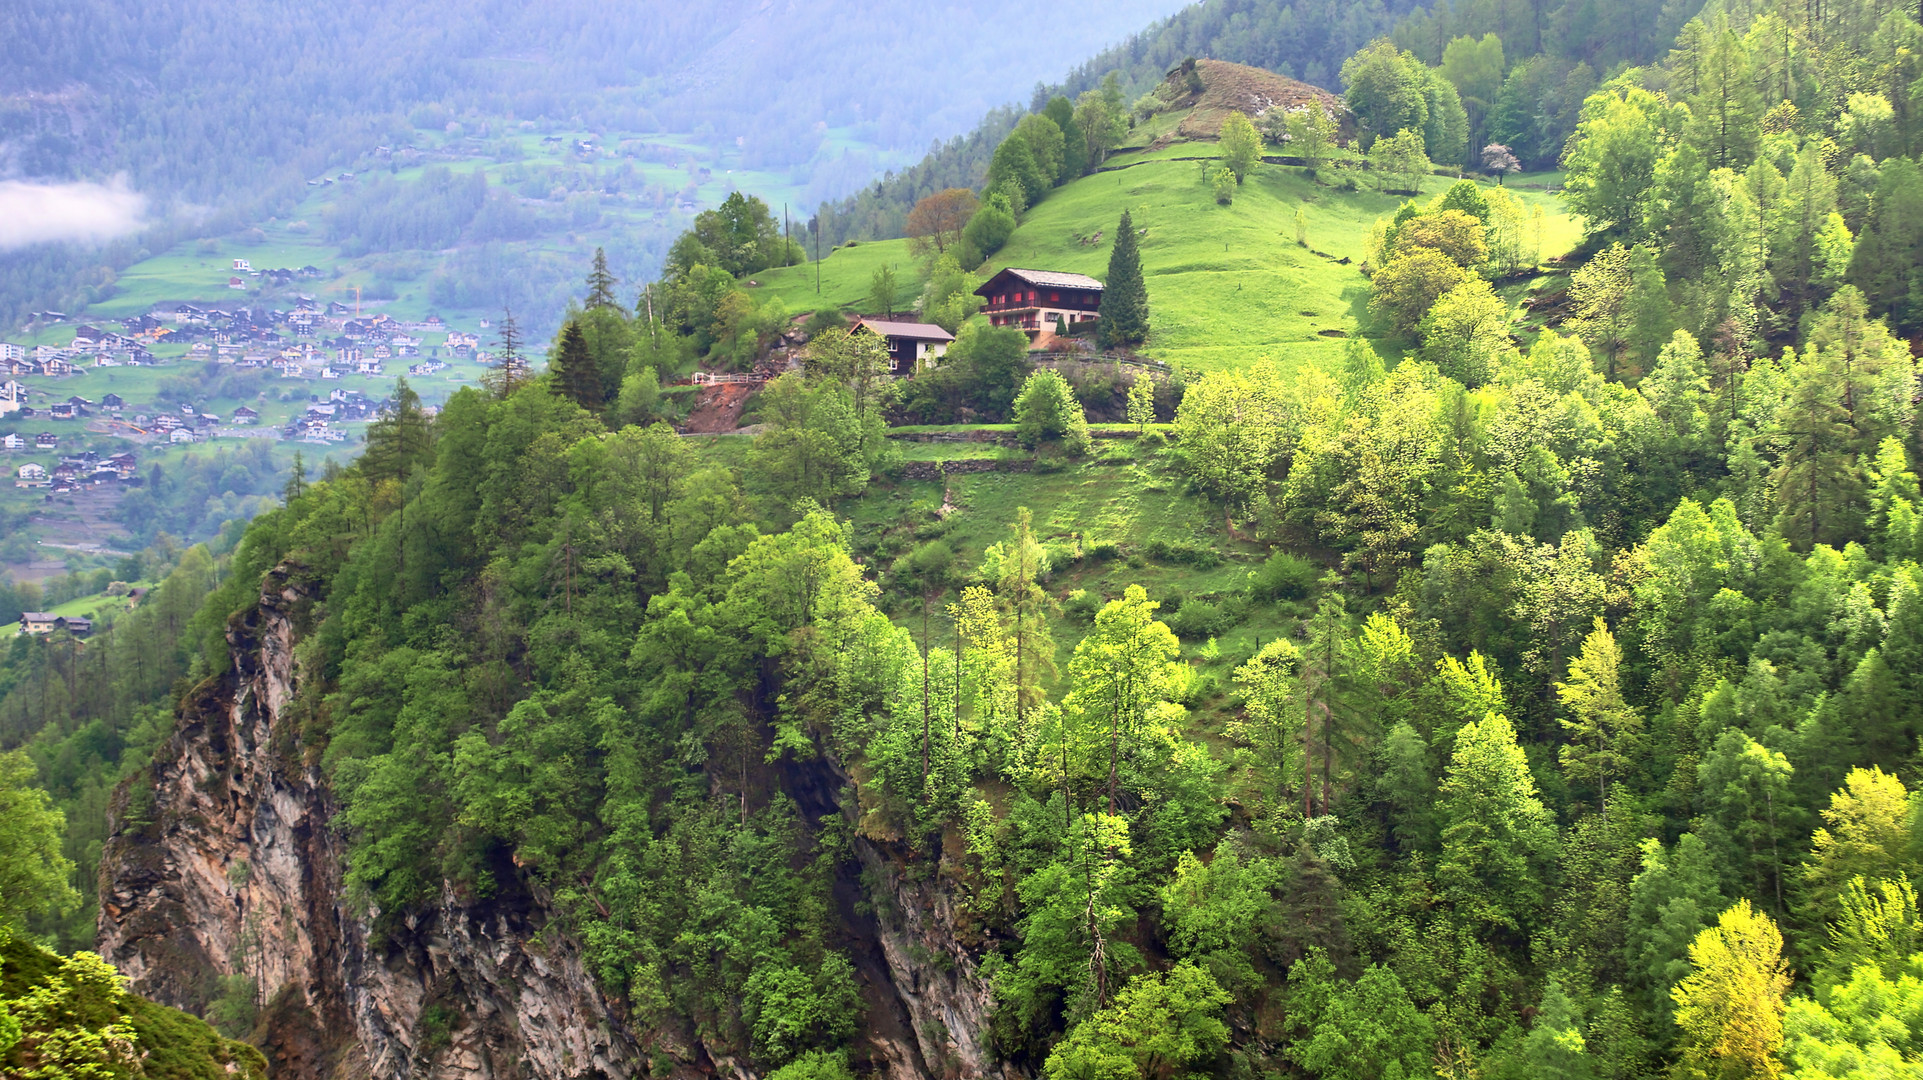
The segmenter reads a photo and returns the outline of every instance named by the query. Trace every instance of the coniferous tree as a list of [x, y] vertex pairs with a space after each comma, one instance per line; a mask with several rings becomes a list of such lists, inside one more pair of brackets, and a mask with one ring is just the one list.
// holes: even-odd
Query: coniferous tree
[[1103, 347], [1138, 345], [1145, 341], [1149, 330], [1149, 306], [1140, 261], [1138, 242], [1129, 212], [1125, 209], [1119, 221], [1100, 307], [1099, 336]]
[[497, 346], [499, 350], [498, 365], [483, 375], [483, 385], [498, 399], [505, 399], [527, 382], [530, 377], [527, 362], [521, 351], [522, 339], [511, 308], [506, 308], [498, 332]]
[[362, 471], [375, 483], [388, 479], [402, 479], [418, 464], [423, 464], [432, 439], [430, 424], [422, 409], [419, 397], [403, 378], [397, 379], [392, 406], [368, 428], [366, 449], [360, 463]]
[[606, 256], [602, 248], [597, 247], [593, 259], [592, 269], [587, 279], [588, 293], [585, 303], [586, 309], [609, 308], [619, 310], [620, 305], [615, 296], [616, 280], [608, 268]]
[[599, 406], [601, 397], [599, 380], [588, 344], [579, 323], [570, 321], [564, 328], [557, 347], [550, 375], [550, 389], [556, 394], [570, 399], [583, 408], [592, 410]]

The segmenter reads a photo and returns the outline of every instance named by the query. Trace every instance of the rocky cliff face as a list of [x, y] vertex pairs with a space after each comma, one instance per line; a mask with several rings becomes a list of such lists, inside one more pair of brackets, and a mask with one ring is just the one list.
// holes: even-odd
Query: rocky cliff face
[[380, 938], [342, 895], [341, 843], [329, 824], [335, 807], [315, 768], [301, 761], [288, 707], [296, 690], [295, 630], [307, 598], [283, 570], [269, 576], [259, 607], [229, 626], [234, 670], [202, 685], [183, 707], [175, 733], [152, 767], [121, 791], [102, 868], [100, 947], [145, 996], [199, 1013], [220, 990], [220, 976], [253, 976], [265, 1006], [256, 1036], [282, 1080], [321, 1080], [333, 1077], [628, 1077], [646, 1073], [647, 1056], [606, 1002], [565, 940], [535, 943], [549, 912], [539, 895], [510, 887], [476, 905], [446, 893], [440, 904]]
[[[254, 979], [262, 1016], [252, 1039], [267, 1052], [276, 1080], [331, 1080], [350, 1077], [505, 1078], [641, 1078], [668, 1064], [677, 1075], [718, 1074], [754, 1080], [746, 1068], [669, 1032], [637, 1033], [598, 989], [566, 936], [552, 932], [547, 898], [502, 866], [496, 893], [478, 902], [445, 891], [438, 905], [380, 933], [342, 893], [343, 843], [331, 823], [336, 808], [316, 767], [302, 759], [293, 705], [299, 676], [293, 648], [309, 597], [285, 568], [268, 575], [259, 605], [229, 624], [232, 669], [198, 687], [182, 708], [174, 734], [150, 768], [121, 789], [101, 872], [100, 951], [130, 977], [137, 993], [200, 1014], [236, 974]], [[988, 993], [967, 950], [956, 941], [950, 902], [937, 886], [910, 880], [898, 858], [865, 841], [858, 846], [876, 915], [849, 923], [871, 1013], [867, 1055], [890, 1080], [999, 1076], [987, 1046]]]
[[976, 958], [958, 940], [952, 896], [932, 881], [909, 881], [904, 865], [865, 839], [857, 839], [854, 847], [875, 890], [876, 939], [887, 966], [889, 984], [910, 1022], [921, 1064], [930, 1075], [957, 1080], [999, 1076], [1005, 1071], [989, 1050], [988, 1027], [992, 1001], [987, 983], [978, 976]]

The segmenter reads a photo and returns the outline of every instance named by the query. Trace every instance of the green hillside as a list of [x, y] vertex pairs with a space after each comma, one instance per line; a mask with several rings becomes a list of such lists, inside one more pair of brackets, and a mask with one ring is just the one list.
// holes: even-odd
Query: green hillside
[[[1269, 359], [1286, 363], [1340, 354], [1341, 338], [1358, 332], [1374, 336], [1367, 314], [1368, 284], [1360, 269], [1375, 220], [1393, 213], [1404, 200], [1369, 188], [1366, 173], [1324, 168], [1320, 178], [1299, 167], [1263, 165], [1249, 176], [1230, 205], [1217, 205], [1202, 173], [1209, 163], [1172, 158], [1216, 156], [1213, 142], [1178, 141], [1114, 158], [1114, 169], [1068, 182], [1027, 212], [1008, 244], [977, 272], [983, 278], [1004, 267], [1015, 266], [1105, 275], [1116, 219], [1127, 209], [1141, 232], [1141, 252], [1151, 305], [1152, 333], [1143, 353], [1158, 360], [1206, 371]], [[922, 264], [905, 239], [845, 245], [821, 259], [817, 294], [815, 265], [767, 270], [756, 276], [761, 297], [776, 296], [793, 312], [828, 306], [866, 312], [871, 277], [889, 264], [916, 296]], [[1511, 181], [1521, 202], [1544, 210], [1543, 259], [1568, 251], [1579, 237], [1578, 225], [1546, 189], [1560, 177], [1548, 173]], [[1421, 188], [1431, 198], [1456, 181], [1432, 176]], [[1307, 247], [1296, 244], [1297, 211], [1301, 211]], [[1366, 182], [1347, 192], [1336, 185], [1358, 174]]]

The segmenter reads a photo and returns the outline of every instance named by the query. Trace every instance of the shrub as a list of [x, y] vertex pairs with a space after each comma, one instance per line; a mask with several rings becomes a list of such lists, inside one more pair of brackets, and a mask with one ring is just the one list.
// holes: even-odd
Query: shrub
[[1157, 539], [1150, 541], [1146, 547], [1148, 557], [1162, 563], [1193, 566], [1199, 569], [1210, 569], [1220, 564], [1220, 556], [1213, 549]]
[[1231, 628], [1239, 621], [1239, 613], [1230, 605], [1211, 600], [1191, 599], [1182, 605], [1181, 609], [1166, 620], [1171, 630], [1184, 640], [1201, 640], [1217, 636]]
[[1320, 575], [1319, 568], [1313, 563], [1278, 549], [1256, 570], [1249, 573], [1250, 591], [1257, 598], [1271, 600], [1295, 600], [1307, 597]]
[[1032, 372], [1014, 403], [1014, 419], [1023, 445], [1034, 448], [1046, 441], [1060, 441], [1070, 454], [1081, 455], [1089, 450], [1090, 438], [1085, 413], [1061, 375], [1052, 370], [1045, 369]]
[[1096, 615], [1105, 603], [1100, 594], [1084, 589], [1076, 589], [1070, 593], [1063, 603], [1063, 611], [1069, 617], [1085, 624], [1092, 624]]

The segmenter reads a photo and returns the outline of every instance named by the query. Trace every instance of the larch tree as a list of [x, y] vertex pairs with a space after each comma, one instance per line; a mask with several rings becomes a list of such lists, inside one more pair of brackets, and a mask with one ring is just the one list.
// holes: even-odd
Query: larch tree
[[900, 290], [893, 266], [889, 264], [877, 269], [871, 277], [869, 293], [869, 305], [876, 313], [892, 319], [900, 299]]
[[1457, 732], [1452, 761], [1439, 788], [1437, 806], [1441, 827], [1442, 852], [1435, 871], [1440, 892], [1463, 916], [1478, 924], [1527, 934], [1546, 901], [1558, 843], [1555, 822], [1540, 798], [1513, 726], [1503, 715], [1490, 714]]
[[1777, 1057], [1783, 1045], [1784, 996], [1790, 984], [1790, 975], [1782, 956], [1782, 935], [1770, 917], [1754, 910], [1747, 900], [1740, 900], [1720, 916], [1716, 926], [1703, 930], [1689, 947], [1690, 973], [1671, 991], [1679, 1029], [1680, 1075], [1708, 1080], [1772, 1080], [1783, 1073]]
[[1138, 424], [1138, 432], [1145, 433], [1147, 424], [1155, 422], [1155, 390], [1153, 378], [1145, 372], [1138, 372], [1131, 382], [1127, 402], [1127, 421]]
[[498, 399], [505, 399], [530, 379], [528, 363], [522, 352], [522, 340], [517, 321], [509, 308], [504, 310], [497, 334], [497, 364], [482, 376], [483, 385]]
[[1048, 570], [1047, 555], [1034, 535], [1031, 514], [1027, 507], [1018, 507], [1011, 539], [991, 550], [996, 557], [996, 594], [1013, 629], [1013, 692], [1017, 731], [1029, 731], [1029, 713], [1045, 701], [1044, 682], [1056, 674], [1056, 649], [1047, 624], [1048, 596], [1040, 585]]
[[1085, 739], [1099, 731], [1106, 746], [1107, 813], [1116, 814], [1123, 757], [1135, 755], [1155, 707], [1163, 703], [1173, 684], [1179, 643], [1166, 625], [1153, 618], [1159, 604], [1149, 600], [1143, 587], [1131, 584], [1120, 599], [1110, 602], [1097, 614], [1093, 631], [1077, 646], [1067, 670], [1073, 688], [1063, 700], [1063, 710], [1079, 720]]
[[1701, 86], [1689, 101], [1693, 117], [1686, 135], [1703, 153], [1712, 168], [1741, 168], [1754, 155], [1764, 110], [1746, 50], [1736, 32], [1725, 23], [1712, 29], [1701, 67]]
[[1853, 877], [1874, 880], [1907, 880], [1919, 869], [1911, 848], [1912, 811], [1908, 792], [1900, 779], [1874, 766], [1850, 770], [1842, 788], [1832, 793], [1829, 806], [1819, 812], [1825, 824], [1812, 834], [1810, 859], [1802, 871], [1811, 906], [1821, 917], [1834, 915], [1838, 898]]
[[1556, 683], [1556, 692], [1569, 717], [1560, 721], [1570, 741], [1560, 749], [1559, 757], [1566, 777], [1578, 783], [1595, 786], [1599, 813], [1607, 814], [1611, 781], [1626, 777], [1643, 757], [1642, 721], [1639, 712], [1624, 699], [1621, 681], [1622, 650], [1600, 616], [1584, 642], [1579, 656], [1570, 662], [1567, 682]]

